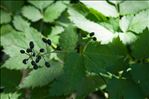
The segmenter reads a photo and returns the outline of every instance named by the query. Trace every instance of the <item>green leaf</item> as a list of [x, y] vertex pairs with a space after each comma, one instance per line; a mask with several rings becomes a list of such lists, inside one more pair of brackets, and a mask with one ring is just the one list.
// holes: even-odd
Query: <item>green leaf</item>
[[148, 63], [146, 64], [135, 64], [131, 65], [131, 69], [133, 70], [130, 71], [133, 78], [136, 83], [138, 83], [143, 92], [145, 93], [146, 97], [149, 96], [149, 85], [148, 87], [149, 81], [149, 71], [148, 73], [149, 68], [149, 64]]
[[18, 15], [14, 17], [13, 24], [16, 29], [20, 31], [25, 31], [25, 29], [30, 27], [30, 23], [23, 19], [21, 16]]
[[4, 24], [6, 25], [2, 25], [0, 28], [0, 33], [1, 31], [0, 36], [2, 36], [12, 31], [14, 31], [13, 27], [9, 24]]
[[95, 33], [95, 37], [96, 37], [98, 41], [102, 41], [100, 42], [104, 44], [111, 42], [114, 36], [112, 32], [108, 30], [104, 27], [103, 26], [96, 23], [87, 19], [82, 15], [75, 10], [71, 8], [68, 9], [69, 16], [70, 14], [69, 18], [75, 25], [76, 26], [81, 29], [85, 31], [90, 33], [93, 32]]
[[6, 12], [2, 10], [0, 10], [0, 24], [9, 23], [11, 20], [11, 13]]
[[78, 41], [78, 36], [76, 32], [76, 28], [74, 26], [70, 25], [67, 27], [66, 27], [64, 32], [60, 35], [60, 40], [59, 38], [60, 45], [64, 51], [73, 51], [75, 48]]
[[143, 99], [145, 98], [139, 88], [136, 84], [128, 80], [124, 79], [119, 79], [113, 78], [108, 82], [107, 89], [109, 94], [109, 98], [112, 99], [135, 99], [133, 98], [138, 99]]
[[[124, 15], [129, 14], [135, 14], [145, 9], [148, 9], [149, 8], [148, 4], [149, 6], [149, 2], [147, 1], [125, 1], [121, 3], [120, 4], [120, 14]], [[132, 5], [133, 5], [133, 6], [132, 7]], [[147, 18], [147, 17], [146, 16], [146, 18]], [[141, 18], [141, 20], [142, 20], [142, 19]]]
[[66, 8], [66, 5], [61, 1], [57, 1], [57, 2], [53, 4], [46, 9], [44, 13], [44, 21], [47, 22], [52, 22], [56, 20], [62, 13], [62, 11], [63, 13]]
[[149, 27], [149, 18], [148, 17], [149, 13], [149, 9], [147, 10], [145, 10], [135, 15], [131, 22], [129, 26], [129, 30], [133, 31], [137, 33], [141, 33], [146, 27]]
[[37, 1], [33, 0], [29, 0], [27, 1], [36, 7], [43, 11], [43, 9], [47, 7], [54, 2], [52, 0], [50, 1]]
[[23, 82], [18, 86], [21, 88], [30, 88], [30, 87], [34, 88], [36, 87], [45, 85], [52, 81], [59, 76], [62, 72], [62, 65], [59, 63], [53, 62], [52, 61], [51, 66], [50, 68], [45, 67], [37, 69], [39, 70], [34, 70], [30, 72], [28, 76], [25, 78], [24, 78]]
[[117, 72], [125, 68], [126, 68], [124, 63], [127, 63], [125, 59], [125, 58], [127, 54], [127, 50], [126, 48], [122, 43], [119, 38], [115, 38], [113, 42], [108, 44], [109, 45], [102, 45], [96, 42], [95, 42], [88, 44], [88, 45], [84, 53], [84, 59], [85, 65], [88, 71], [96, 73], [102, 73], [100, 72], [105, 73], [108, 69], [108, 72], [117, 73], [119, 73]]
[[32, 6], [25, 6], [22, 8], [22, 12], [23, 16], [24, 16], [33, 22], [35, 22], [39, 20], [43, 17], [40, 11], [34, 7]]
[[0, 82], [0, 86], [3, 87], [4, 87], [4, 92], [7, 92], [5, 93], [16, 91], [19, 83], [20, 83], [21, 79], [21, 72], [20, 71], [16, 71], [3, 68], [0, 68], [0, 78], [1, 78]]
[[136, 41], [137, 42], [133, 42], [135, 43], [132, 45], [132, 54], [136, 59], [140, 59], [149, 58], [149, 42], [148, 44], [149, 40], [149, 30], [147, 28], [142, 32], [144, 33], [141, 33], [139, 37]]
[[0, 94], [1, 98], [2, 99], [19, 99], [19, 96], [22, 94], [15, 92], [13, 93], [2, 93]]
[[118, 15], [118, 13], [115, 7], [109, 4], [105, 1], [82, 1], [80, 2], [84, 3], [87, 7], [92, 8], [96, 10], [106, 16], [117, 17]]
[[[83, 96], [83, 97], [87, 95], [88, 95], [88, 93], [95, 90], [95, 88], [101, 84], [103, 84], [102, 80], [99, 80], [99, 78], [89, 77], [86, 76], [85, 68], [83, 64], [83, 59], [79, 54], [75, 53], [70, 53], [67, 57], [64, 64], [64, 74], [61, 76], [51, 85], [50, 90], [50, 95], [54, 96], [55, 94], [56, 96], [63, 95], [68, 95], [74, 92], [76, 92], [78, 96]], [[100, 84], [98, 83], [99, 81], [100, 83]]]

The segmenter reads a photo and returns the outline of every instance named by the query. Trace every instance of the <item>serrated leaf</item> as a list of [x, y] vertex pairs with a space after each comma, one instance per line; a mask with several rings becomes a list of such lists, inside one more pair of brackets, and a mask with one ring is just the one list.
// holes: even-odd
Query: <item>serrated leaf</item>
[[[87, 95], [90, 92], [95, 90], [95, 88], [101, 84], [103, 84], [102, 80], [99, 80], [100, 79], [98, 78], [86, 77], [86, 74], [84, 69], [85, 69], [82, 62], [83, 62], [82, 58], [79, 54], [75, 53], [70, 53], [67, 57], [65, 61], [64, 68], [64, 74], [51, 85], [50, 90], [50, 95], [54, 96], [57, 95], [55, 96], [63, 95], [67, 95], [74, 92], [77, 93], [78, 96], [83, 96], [83, 97]], [[98, 81], [101, 83], [99, 85]]]
[[66, 8], [66, 5], [61, 1], [59, 1], [55, 3], [50, 6], [45, 10], [44, 15], [44, 21], [47, 22], [52, 22], [58, 18]]
[[140, 36], [132, 46], [132, 55], [137, 59], [149, 58], [149, 30], [147, 28], [143, 31], [144, 32], [140, 34]]
[[[143, 9], [148, 9], [149, 8], [148, 4], [149, 6], [149, 1], [125, 1], [121, 3], [120, 4], [120, 14], [124, 15], [129, 14], [134, 14], [139, 12], [140, 11], [145, 10]], [[132, 5], [133, 5], [133, 6], [132, 7]]]
[[119, 38], [115, 38], [113, 42], [108, 44], [109, 45], [102, 45], [96, 42], [88, 44], [88, 45], [84, 53], [84, 59], [85, 65], [88, 71], [96, 73], [102, 73], [100, 72], [104, 73], [108, 70], [110, 72], [114, 73], [118, 73], [118, 71], [119, 71], [126, 68], [124, 63], [128, 63], [123, 59], [125, 58], [127, 54], [127, 50], [125, 46], [122, 43]]
[[24, 78], [23, 82], [18, 86], [21, 88], [30, 88], [30, 87], [34, 88], [40, 86], [46, 85], [47, 84], [53, 80], [62, 73], [62, 65], [59, 63], [55, 63], [53, 62], [52, 61], [51, 66], [50, 68], [42, 67], [44, 68], [40, 68], [37, 70], [33, 71], [32, 70], [26, 78]]
[[112, 79], [108, 82], [107, 89], [109, 94], [109, 98], [112, 99], [134, 99], [132, 98], [139, 99], [143, 99], [145, 98], [142, 92], [141, 92], [139, 87], [134, 83], [128, 80], [122, 79], [118, 79], [114, 78]]
[[26, 28], [29, 28], [30, 24], [29, 22], [28, 22], [20, 16], [18, 15], [14, 17], [13, 24], [16, 29], [20, 31], [25, 31]]
[[60, 41], [60, 46], [61, 46], [63, 50], [68, 51], [73, 51], [76, 46], [76, 45], [78, 41], [78, 36], [76, 32], [76, 28], [74, 26], [70, 25], [69, 26], [65, 28], [65, 30], [60, 36], [59, 43]]
[[35, 22], [39, 20], [43, 17], [40, 11], [36, 8], [32, 6], [25, 6], [22, 8], [22, 12], [23, 16], [24, 16], [33, 22]]
[[11, 13], [6, 12], [2, 10], [0, 10], [0, 24], [9, 23], [11, 20]]
[[131, 22], [129, 26], [129, 30], [133, 31], [137, 33], [141, 33], [146, 27], [149, 27], [149, 17], [148, 19], [149, 13], [149, 9], [147, 10], [145, 10], [135, 15]]
[[3, 87], [4, 87], [4, 92], [6, 92], [6, 93], [15, 91], [17, 89], [19, 82], [20, 84], [21, 78], [21, 72], [20, 71], [16, 71], [2, 68], [0, 68], [0, 78], [1, 78], [0, 82], [0, 86]]
[[149, 71], [148, 73], [149, 68], [149, 64], [148, 63], [146, 64], [135, 64], [131, 65], [131, 70], [132, 68], [131, 73], [131, 74], [134, 80], [137, 84], [139, 84], [140, 87], [145, 94], [147, 98], [149, 95], [149, 85], [148, 87], [149, 81]]
[[69, 18], [75, 25], [76, 26], [81, 29], [85, 31], [90, 33], [93, 32], [95, 33], [95, 37], [96, 37], [98, 41], [102, 41], [100, 42], [104, 44], [111, 42], [114, 36], [112, 32], [108, 30], [104, 27], [103, 26], [96, 23], [87, 19], [82, 15], [75, 10], [71, 8], [69, 8], [68, 12], [70, 16]]
[[1, 93], [0, 95], [1, 99], [19, 99], [19, 96], [22, 94], [15, 92], [13, 93]]
[[115, 7], [109, 4], [105, 1], [82, 1], [80, 2], [84, 3], [87, 7], [92, 8], [96, 10], [106, 16], [117, 17], [118, 15], [118, 13]]
[[54, 2], [52, 0], [50, 1], [38, 1], [32, 0], [28, 0], [29, 4], [30, 3], [41, 10], [42, 10], [48, 6]]

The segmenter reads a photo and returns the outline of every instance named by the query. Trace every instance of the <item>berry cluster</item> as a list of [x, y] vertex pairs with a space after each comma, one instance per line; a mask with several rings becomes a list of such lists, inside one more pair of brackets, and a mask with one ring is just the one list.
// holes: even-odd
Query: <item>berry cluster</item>
[[[44, 57], [45, 53], [45, 49], [44, 48], [40, 48], [38, 52], [35, 52], [34, 48], [34, 44], [33, 41], [30, 41], [29, 44], [29, 48], [28, 48], [25, 50], [20, 50], [21, 55], [22, 54], [24, 54], [28, 55], [28, 58], [23, 59], [23, 61], [21, 61], [25, 64], [27, 64], [30, 59], [32, 61], [30, 62], [34, 69], [38, 69], [39, 67], [38, 63], [39, 63], [42, 58], [43, 58], [45, 62], [45, 66], [48, 67], [50, 67], [50, 63], [47, 61], [46, 61]], [[49, 39], [42, 38], [42, 40], [45, 44], [50, 46], [51, 44], [51, 40]]]
[[97, 39], [97, 38], [93, 36], [95, 35], [94, 32], [92, 32], [89, 34], [90, 38], [91, 36], [93, 40], [96, 41]]

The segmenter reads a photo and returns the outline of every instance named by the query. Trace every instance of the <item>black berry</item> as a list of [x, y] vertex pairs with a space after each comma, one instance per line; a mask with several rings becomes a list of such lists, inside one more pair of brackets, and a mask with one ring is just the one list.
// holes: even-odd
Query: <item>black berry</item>
[[94, 36], [94, 32], [90, 32], [92, 33], [89, 34], [91, 37]]
[[35, 62], [37, 63], [41, 60], [41, 56], [37, 56]]
[[31, 50], [32, 49], [34, 48], [34, 44], [33, 41], [30, 41], [29, 45]]
[[34, 53], [33, 51], [32, 56], [35, 57], [36, 55], [35, 51]]
[[50, 63], [49, 62], [45, 62], [45, 66], [48, 67], [50, 67]]
[[98, 39], [95, 37], [91, 38], [95, 41]]
[[25, 64], [27, 64], [28, 59], [24, 59], [22, 62]]
[[28, 53], [32, 52], [32, 49], [28, 48], [27, 48], [26, 52]]
[[61, 50], [61, 47], [59, 46], [57, 46], [56, 50]]
[[43, 38], [42, 37], [42, 41], [45, 43], [47, 43], [47, 39]]
[[48, 46], [49, 45], [51, 45], [51, 40], [49, 38], [47, 41]]
[[37, 65], [35, 61], [31, 61], [31, 63], [33, 66]]
[[26, 52], [24, 50], [20, 50], [20, 53], [23, 54]]
[[38, 69], [38, 65], [33, 65], [33, 69], [36, 69], [34, 70]]
[[40, 52], [44, 52], [44, 49], [42, 48], [41, 47]]

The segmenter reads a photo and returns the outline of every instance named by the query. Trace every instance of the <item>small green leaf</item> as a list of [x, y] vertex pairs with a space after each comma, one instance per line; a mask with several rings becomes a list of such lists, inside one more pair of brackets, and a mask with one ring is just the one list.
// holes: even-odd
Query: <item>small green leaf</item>
[[43, 9], [50, 5], [50, 4], [54, 2], [52, 0], [50, 1], [37, 1], [33, 0], [29, 0], [27, 1], [36, 7], [43, 11]]
[[9, 23], [11, 20], [11, 14], [6, 12], [2, 10], [0, 10], [0, 24]]
[[39, 20], [43, 17], [40, 11], [36, 8], [32, 6], [25, 6], [22, 8], [22, 12], [23, 16], [24, 16], [30, 20], [34, 22], [38, 21]]
[[47, 22], [52, 22], [58, 18], [62, 13], [62, 11], [63, 13], [66, 8], [66, 5], [61, 1], [59, 1], [55, 3], [50, 6], [45, 10], [44, 15], [44, 21]]
[[18, 15], [14, 17], [13, 24], [16, 29], [20, 31], [25, 31], [25, 29], [29, 28], [30, 24], [30, 23], [23, 19], [21, 16]]

